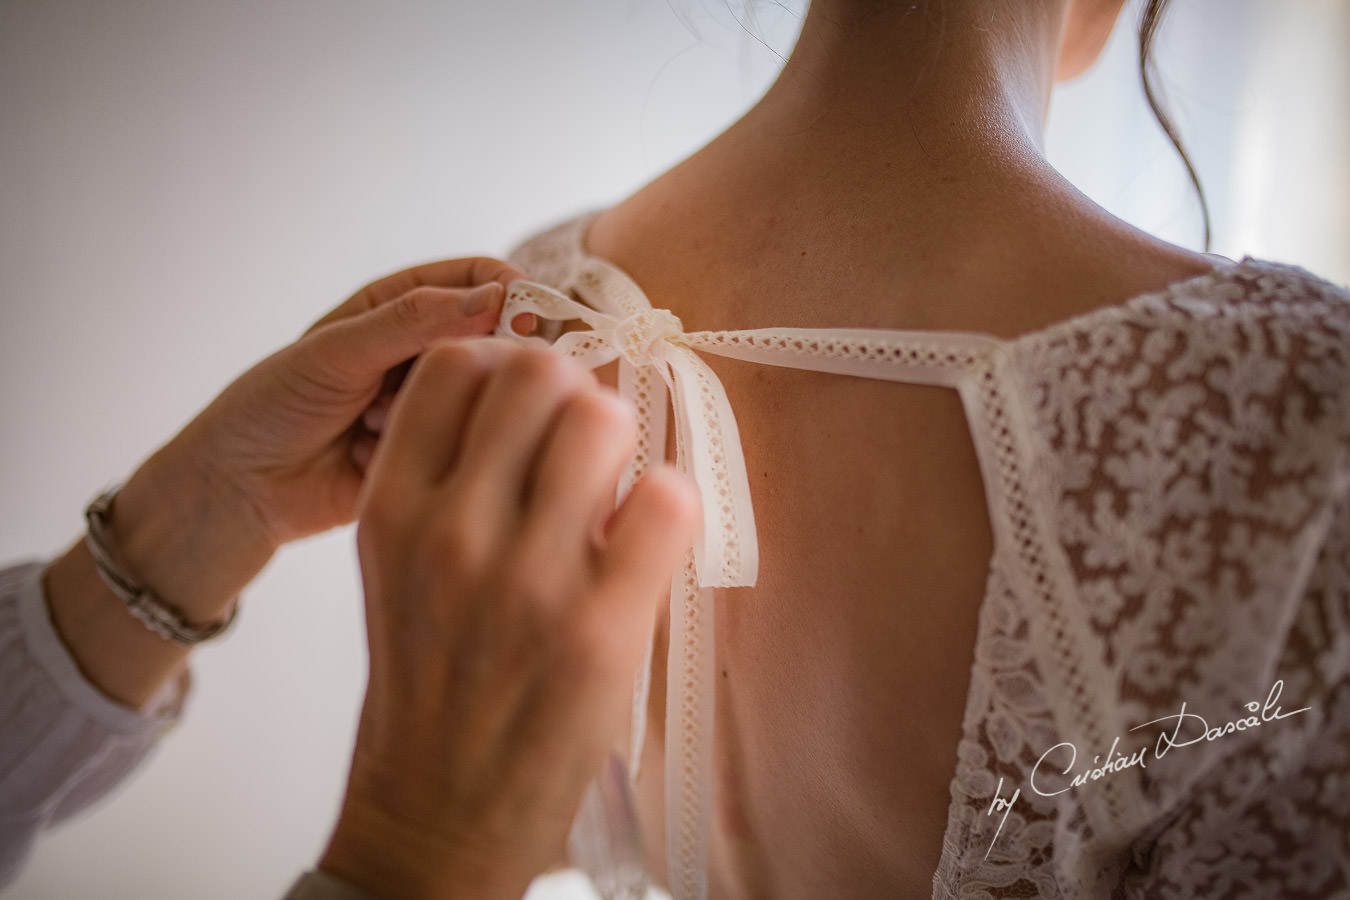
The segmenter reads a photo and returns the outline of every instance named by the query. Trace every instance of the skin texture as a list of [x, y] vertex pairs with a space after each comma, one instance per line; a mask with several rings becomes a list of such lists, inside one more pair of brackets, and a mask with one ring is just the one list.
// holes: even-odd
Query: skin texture
[[[594, 221], [587, 248], [627, 270], [657, 306], [671, 309], [689, 330], [768, 327], [863, 327], [972, 331], [1010, 338], [1209, 270], [1210, 261], [1146, 236], [1097, 208], [1052, 170], [1041, 153], [1042, 127], [1062, 48], [1099, 47], [1101, 23], [1117, 5], [1028, 2], [881, 5], [867, 2], [817, 2], [782, 76], [758, 105], [709, 146]], [[720, 591], [717, 599], [716, 772], [711, 897], [929, 897], [941, 849], [980, 608], [993, 544], [980, 473], [959, 399], [953, 390], [831, 377], [710, 357], [738, 416], [760, 536], [760, 581], [754, 588]], [[665, 622], [659, 636], [639, 811], [655, 871], [664, 870], [661, 792]]]

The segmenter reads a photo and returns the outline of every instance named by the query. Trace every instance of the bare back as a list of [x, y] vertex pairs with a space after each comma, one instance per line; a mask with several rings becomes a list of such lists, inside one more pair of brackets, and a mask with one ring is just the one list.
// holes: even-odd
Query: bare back
[[[760, 576], [756, 587], [718, 591], [714, 816], [709, 889], [713, 897], [929, 896], [940, 853], [992, 540], [980, 471], [960, 400], [953, 390], [773, 368], [709, 359], [735, 410], [749, 472], [760, 542]], [[1013, 198], [992, 205], [960, 248], [934, 252], [942, 240], [875, 202], [812, 204], [798, 196], [764, 202], [715, 188], [717, 167], [696, 158], [593, 223], [586, 249], [628, 271], [656, 306], [673, 310], [690, 330], [798, 326], [968, 331], [1008, 338], [1179, 281], [1210, 268], [1208, 261], [1145, 238], [1081, 202], [1072, 217], [1056, 207], [1073, 193], [1046, 195], [1035, 209]], [[650, 852], [662, 847], [663, 654], [657, 650], [641, 800]]]

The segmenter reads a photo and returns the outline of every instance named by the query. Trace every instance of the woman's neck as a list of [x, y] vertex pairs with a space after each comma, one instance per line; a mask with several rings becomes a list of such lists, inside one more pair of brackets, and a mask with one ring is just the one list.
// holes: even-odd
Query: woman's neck
[[868, 12], [869, 0], [815, 0], [794, 52], [779, 79], [754, 108], [706, 147], [597, 219], [588, 236], [588, 247], [631, 273], [658, 305], [676, 306], [701, 328], [735, 328], [770, 322], [816, 327], [839, 326], [974, 330], [1011, 335], [1192, 276], [1211, 264], [1137, 231], [1093, 204], [1052, 168], [1041, 151], [1042, 127], [1054, 78], [1065, 7], [1054, 0], [949, 0]]
[[1043, 123], [1053, 80], [1064, 11], [1061, 3], [1026, 0], [951, 0], [871, 10], [869, 0], [815, 0], [784, 71], [760, 101], [718, 138], [634, 198], [643, 209], [655, 203], [668, 213], [697, 206], [696, 217], [718, 216], [714, 207], [754, 209], [766, 217], [843, 239], [851, 223], [864, 224], [875, 235], [879, 225], [936, 238], [938, 228], [947, 224], [975, 239], [980, 217], [997, 206], [1021, 208], [1029, 198], [1063, 197], [1073, 191], [1046, 162], [1041, 150]]
[[833, 143], [856, 155], [871, 150], [883, 154], [891, 165], [914, 171], [968, 165], [985, 156], [986, 162], [1026, 164], [1028, 155], [1039, 158], [1063, 21], [1062, 4], [1019, 1], [880, 4], [868, 0], [817, 0], [811, 7], [796, 46], [782, 74], [761, 101], [728, 135], [743, 127], [782, 141], [781, 150], [817, 154]]

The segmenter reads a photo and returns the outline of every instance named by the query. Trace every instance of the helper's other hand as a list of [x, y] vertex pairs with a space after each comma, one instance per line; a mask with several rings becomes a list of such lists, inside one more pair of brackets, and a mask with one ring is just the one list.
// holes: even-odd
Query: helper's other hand
[[575, 363], [547, 350], [490, 340], [452, 342], [429, 349], [415, 364], [394, 406], [362, 493], [358, 531], [370, 644], [370, 676], [343, 813], [321, 865], [326, 870], [383, 898], [458, 896], [481, 898], [520, 897], [532, 878], [558, 858], [584, 787], [600, 766], [631, 701], [631, 683], [655, 614], [695, 529], [697, 496], [691, 482], [665, 465], [653, 469], [614, 510], [615, 485], [634, 446], [636, 426], [632, 408]]

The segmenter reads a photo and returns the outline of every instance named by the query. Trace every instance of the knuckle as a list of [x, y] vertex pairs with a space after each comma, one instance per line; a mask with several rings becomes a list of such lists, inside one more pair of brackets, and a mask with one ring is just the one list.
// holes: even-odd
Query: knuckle
[[545, 348], [525, 347], [513, 354], [503, 367], [503, 375], [513, 381], [530, 387], [564, 385], [576, 378], [578, 366], [575, 362], [554, 351]]
[[423, 352], [416, 367], [424, 372], [421, 377], [437, 380], [461, 378], [468, 374], [479, 372], [484, 368], [484, 364], [470, 342], [464, 341], [447, 340], [433, 344]]
[[583, 459], [572, 461], [569, 465], [606, 467], [631, 455], [637, 444], [638, 433], [635, 416], [625, 402], [598, 392], [581, 392], [570, 398], [559, 412], [557, 430], [567, 432], [568, 439], [557, 444], [558, 453], [564, 451], [560, 448], [582, 446], [587, 448]]
[[412, 289], [393, 302], [393, 314], [403, 326], [411, 330], [419, 330], [433, 321], [438, 299], [435, 291], [424, 286]]
[[283, 371], [298, 379], [306, 381], [310, 387], [326, 383], [342, 371], [344, 362], [350, 357], [354, 341], [354, 330], [351, 323], [340, 322], [326, 325], [312, 330], [296, 342], [274, 354], [268, 362], [284, 363]]
[[525, 277], [524, 273], [514, 267], [507, 261], [494, 257], [474, 257], [469, 260], [470, 264], [470, 279], [475, 285], [493, 281], [503, 282]]
[[616, 394], [607, 390], [592, 390], [579, 393], [570, 401], [564, 415], [576, 420], [576, 424], [584, 430], [591, 439], [617, 445], [635, 441], [637, 432], [636, 417], [632, 406]]

